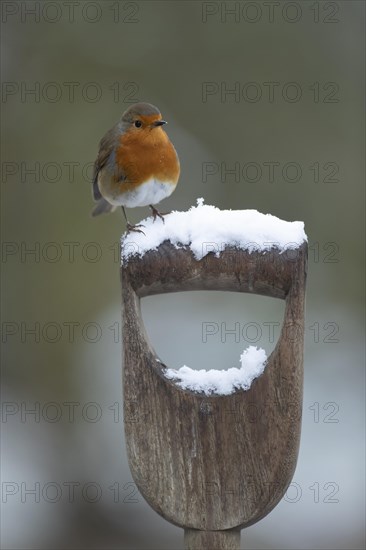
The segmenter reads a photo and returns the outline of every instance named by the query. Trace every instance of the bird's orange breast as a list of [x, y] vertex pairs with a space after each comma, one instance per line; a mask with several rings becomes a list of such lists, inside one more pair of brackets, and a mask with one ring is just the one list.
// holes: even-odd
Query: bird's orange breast
[[131, 190], [138, 185], [147, 181], [153, 178], [162, 182], [168, 182], [176, 185], [179, 178], [180, 170], [179, 160], [175, 149], [164, 130], [158, 127], [134, 132], [127, 132], [121, 135], [116, 152], [116, 162], [120, 170], [125, 176], [125, 180], [120, 182], [122, 192]]

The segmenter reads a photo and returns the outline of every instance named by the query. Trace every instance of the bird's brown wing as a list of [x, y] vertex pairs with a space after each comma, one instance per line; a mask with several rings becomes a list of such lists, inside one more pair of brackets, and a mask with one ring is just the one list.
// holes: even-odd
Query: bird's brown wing
[[[98, 175], [101, 169], [104, 167], [114, 150], [118, 139], [119, 131], [118, 125], [116, 125], [107, 132], [100, 142], [98, 155], [94, 165], [92, 183], [92, 188], [94, 200], [99, 201], [102, 197], [98, 185]], [[116, 179], [119, 181], [124, 179], [124, 175], [116, 165], [116, 169], [119, 172], [115, 174]]]

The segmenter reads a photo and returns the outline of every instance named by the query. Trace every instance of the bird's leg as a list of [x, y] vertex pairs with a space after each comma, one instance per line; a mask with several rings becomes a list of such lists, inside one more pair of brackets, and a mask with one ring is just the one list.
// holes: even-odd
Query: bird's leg
[[165, 224], [164, 215], [170, 214], [169, 213], [171, 212], [160, 213], [153, 205], [149, 205], [150, 209], [151, 208], [154, 221], [154, 223], [157, 217], [159, 217]]
[[143, 227], [145, 227], [141, 224], [134, 225], [129, 222], [127, 218], [124, 206], [121, 206], [126, 222], [127, 232], [128, 233], [133, 232], [131, 231], [142, 233], [145, 235], [145, 233], [140, 229], [138, 228]]

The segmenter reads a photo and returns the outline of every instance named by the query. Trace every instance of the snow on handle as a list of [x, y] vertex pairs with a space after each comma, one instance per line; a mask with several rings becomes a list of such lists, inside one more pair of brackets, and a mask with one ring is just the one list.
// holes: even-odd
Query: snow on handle
[[211, 205], [204, 205], [204, 198], [198, 198], [197, 205], [184, 212], [174, 211], [164, 217], [165, 224], [160, 218], [154, 222], [152, 217], [142, 220], [144, 234], [133, 232], [122, 236], [121, 260], [125, 263], [133, 256], [143, 256], [148, 250], [156, 250], [162, 242], [169, 240], [177, 248], [189, 246], [198, 261], [211, 252], [218, 256], [225, 248], [230, 246], [249, 251], [265, 251], [276, 248], [282, 251], [299, 248], [307, 238], [304, 229], [304, 223], [300, 221], [287, 222], [269, 214], [264, 214], [254, 210], [223, 210]]
[[199, 370], [194, 370], [186, 366], [184, 366], [177, 370], [172, 369], [168, 369], [164, 372], [166, 377], [175, 381], [180, 388], [198, 392], [202, 392], [208, 395], [214, 394], [219, 395], [229, 395], [238, 389], [249, 390], [254, 379], [259, 377], [264, 371], [266, 365], [267, 357], [265, 352], [262, 348], [258, 348], [254, 346], [249, 346], [242, 354], [240, 358], [241, 368], [230, 368], [227, 370], [207, 370], [203, 369]]

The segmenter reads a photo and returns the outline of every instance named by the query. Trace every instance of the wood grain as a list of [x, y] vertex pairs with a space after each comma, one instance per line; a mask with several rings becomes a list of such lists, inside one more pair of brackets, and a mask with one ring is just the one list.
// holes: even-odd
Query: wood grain
[[[217, 548], [239, 548], [237, 532], [266, 516], [281, 499], [291, 481], [296, 465], [300, 439], [303, 381], [304, 306], [307, 263], [307, 243], [294, 251], [281, 253], [277, 249], [264, 253], [227, 249], [217, 258], [212, 253], [198, 262], [188, 248], [177, 249], [167, 241], [156, 250], [130, 260], [121, 269], [123, 308], [124, 369], [123, 374], [124, 393], [125, 433], [130, 469], [141, 493], [153, 509], [169, 521], [186, 529], [186, 548], [206, 548], [212, 531], [217, 531]], [[194, 290], [215, 290], [253, 293], [284, 299], [286, 303], [284, 321], [279, 339], [263, 374], [255, 380], [248, 391], [238, 390], [230, 396], [208, 396], [181, 389], [164, 376], [165, 365], [159, 360], [148, 339], [140, 313], [140, 298], [154, 294]]]

